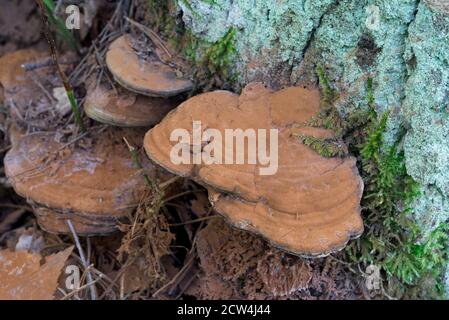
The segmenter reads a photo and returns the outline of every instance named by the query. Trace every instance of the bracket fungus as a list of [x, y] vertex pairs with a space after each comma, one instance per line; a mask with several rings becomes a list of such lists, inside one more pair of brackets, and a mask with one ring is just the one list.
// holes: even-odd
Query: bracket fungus
[[[324, 157], [301, 142], [298, 135], [327, 139], [335, 136], [331, 130], [310, 126], [311, 120], [320, 113], [320, 96], [318, 90], [293, 87], [274, 92], [259, 84], [249, 84], [239, 96], [227, 91], [218, 91], [202, 94], [189, 99], [167, 115], [165, 119], [145, 134], [144, 146], [149, 158], [172, 173], [190, 178], [203, 185], [209, 190], [209, 198], [216, 211], [224, 215], [233, 226], [261, 235], [275, 246], [295, 254], [307, 256], [323, 256], [342, 249], [350, 239], [360, 236], [363, 231], [363, 222], [360, 215], [360, 201], [363, 189], [363, 183], [358, 173], [355, 158], [347, 156], [341, 157]], [[270, 130], [270, 137], [263, 133]]]
[[[32, 128], [45, 131], [56, 128], [61, 120], [70, 110], [69, 103], [63, 85], [50, 56], [42, 52], [30, 49], [24, 49], [7, 54], [0, 58], [0, 103], [5, 104], [13, 121], [18, 125], [24, 128]], [[72, 60], [72, 55], [69, 53], [62, 56], [66, 62], [60, 67], [64, 70], [69, 69], [71, 65], [68, 61]], [[67, 100], [66, 107], [62, 109], [59, 103], [60, 98]]]
[[35, 96], [36, 92], [32, 91], [36, 86], [26, 72], [22, 66], [25, 63], [37, 60], [45, 56], [41, 53], [31, 49], [25, 49], [6, 54], [0, 58], [0, 92], [3, 92], [0, 95], [4, 101], [0, 101], [0, 103], [8, 103], [14, 96], [15, 103], [19, 104], [23, 102], [27, 102]]
[[170, 97], [191, 90], [194, 84], [188, 79], [179, 76], [177, 70], [170, 66], [162, 62], [151, 54], [147, 59], [140, 57], [134, 49], [132, 45], [133, 38], [129, 34], [125, 34], [112, 42], [106, 55], [106, 63], [109, 70], [112, 74], [117, 82], [125, 88], [131, 91], [144, 95], [156, 97]]
[[[56, 233], [70, 233], [66, 219], [70, 219], [79, 235], [99, 235], [106, 234], [116, 231], [119, 221], [128, 215], [132, 209], [137, 206], [147, 186], [131, 158], [129, 151], [124, 144], [122, 138], [126, 137], [134, 146], [142, 142], [143, 132], [132, 129], [121, 129], [107, 130], [97, 134], [94, 142], [86, 147], [76, 146], [70, 147], [68, 143], [62, 143], [57, 141], [54, 133], [35, 133], [24, 136], [6, 155], [4, 161], [6, 175], [17, 193], [25, 198], [32, 204], [40, 226], [46, 231]], [[155, 177], [156, 171], [147, 160], [142, 162], [147, 174]]]
[[93, 88], [89, 88], [84, 107], [86, 114], [91, 118], [97, 121], [111, 125], [126, 127], [150, 127], [161, 121], [164, 116], [171, 110], [178, 105], [179, 100], [175, 98], [159, 98], [144, 96], [127, 91], [121, 88], [114, 89], [107, 89], [104, 85], [100, 85]]

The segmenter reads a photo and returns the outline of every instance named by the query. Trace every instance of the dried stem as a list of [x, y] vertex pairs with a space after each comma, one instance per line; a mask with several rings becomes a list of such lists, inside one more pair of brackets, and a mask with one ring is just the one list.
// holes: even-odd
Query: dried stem
[[147, 35], [155, 45], [164, 51], [170, 59], [174, 56], [172, 54], [170, 51], [167, 47], [164, 42], [157, 34], [157, 33], [152, 30], [148, 27], [141, 24], [127, 17], [124, 18], [131, 24], [136, 27]]
[[77, 104], [73, 89], [69, 83], [69, 81], [67, 77], [61, 68], [58, 62], [58, 55], [55, 42], [50, 30], [49, 23], [45, 8], [42, 0], [36, 0], [37, 3], [41, 12], [41, 18], [42, 20], [44, 33], [50, 48], [51, 54], [52, 59], [56, 67], [62, 81], [68, 98], [70, 102], [72, 111], [75, 117], [75, 121], [82, 132], [85, 132], [85, 127], [80, 114]]
[[74, 227], [70, 219], [69, 221], [69, 218], [66, 222], [72, 234], [77, 248], [79, 252], [80, 258], [84, 268], [87, 270], [87, 280], [90, 285], [89, 286], [91, 297], [92, 300], [96, 300], [97, 296], [97, 294], [96, 289], [94, 285], [96, 281], [94, 283], [92, 276], [92, 275], [89, 270], [89, 262], [87, 261], [78, 236]]
[[[136, 167], [140, 169], [144, 169], [139, 160], [137, 150], [134, 146], [130, 145], [126, 138], [124, 136], [123, 139], [129, 150], [131, 154], [132, 159]], [[148, 175], [144, 173], [143, 176], [146, 182], [153, 190], [159, 194], [161, 194], [161, 191], [158, 185], [151, 179], [150, 179]]]

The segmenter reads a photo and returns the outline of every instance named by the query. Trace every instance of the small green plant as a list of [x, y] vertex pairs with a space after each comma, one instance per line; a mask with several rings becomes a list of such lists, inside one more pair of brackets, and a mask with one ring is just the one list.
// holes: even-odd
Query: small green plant
[[334, 102], [338, 99], [338, 92], [331, 87], [330, 82], [322, 64], [316, 67], [316, 74], [317, 74], [322, 95], [321, 104], [321, 109], [320, 113], [316, 116], [312, 117], [306, 124], [313, 127], [319, 127], [332, 130], [334, 131], [337, 138], [341, 138], [346, 129], [348, 125], [341, 117], [338, 111], [334, 106]]
[[43, 0], [43, 2], [49, 22], [54, 27], [56, 31], [58, 36], [64, 41], [73, 49], [78, 51], [79, 47], [78, 43], [73, 35], [66, 27], [65, 23], [60, 18], [55, 15], [55, 11], [56, 7], [55, 8], [54, 0]]
[[65, 89], [67, 96], [71, 106], [75, 121], [81, 132], [85, 132], [86, 129], [82, 120], [81, 114], [79, 110], [72, 86], [71, 86], [67, 77], [64, 72], [61, 68], [59, 64], [58, 58], [58, 54], [55, 41], [52, 34], [50, 30], [49, 21], [49, 16], [45, 8], [46, 5], [44, 4], [43, 0], [36, 0], [39, 7], [45, 36], [49, 45], [52, 58]]
[[328, 78], [322, 66], [318, 64], [316, 71], [321, 89], [322, 94], [321, 105], [321, 110], [319, 114], [313, 117], [304, 124], [307, 126], [323, 128], [331, 130], [335, 133], [335, 137], [326, 139], [302, 135], [296, 135], [302, 143], [324, 157], [342, 157], [347, 155], [347, 150], [342, 139], [344, 130], [347, 126], [347, 124], [340, 116], [333, 104], [338, 97], [337, 93], [331, 86]]

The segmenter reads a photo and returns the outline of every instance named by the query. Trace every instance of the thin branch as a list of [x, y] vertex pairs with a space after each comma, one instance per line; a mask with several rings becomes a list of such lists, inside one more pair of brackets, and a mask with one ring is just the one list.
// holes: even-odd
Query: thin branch
[[[79, 252], [82, 263], [85, 269], [88, 270], [89, 266], [89, 265], [88, 261], [87, 261], [76, 231], [70, 219], [69, 218], [66, 222], [72, 234], [77, 248]], [[90, 285], [89, 287], [92, 300], [96, 300], [97, 296], [96, 288], [94, 285]], [[90, 284], [94, 284], [95, 283], [93, 280], [92, 275], [89, 270], [87, 273], [87, 279]]]
[[167, 47], [164, 42], [157, 34], [157, 33], [152, 30], [148, 27], [141, 24], [127, 17], [124, 18], [131, 24], [136, 27], [147, 35], [157, 47], [161, 48], [167, 55], [170, 59], [174, 56], [172, 54], [170, 51]]

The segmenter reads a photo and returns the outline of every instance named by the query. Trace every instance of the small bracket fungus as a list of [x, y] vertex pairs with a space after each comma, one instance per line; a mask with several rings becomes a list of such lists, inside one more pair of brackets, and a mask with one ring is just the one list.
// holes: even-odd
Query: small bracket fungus
[[124, 87], [129, 90], [144, 95], [158, 97], [170, 97], [191, 90], [194, 85], [190, 80], [180, 77], [174, 68], [160, 61], [155, 57], [151, 56], [146, 60], [138, 56], [132, 46], [132, 38], [129, 34], [125, 34], [112, 42], [106, 55], [106, 63], [108, 68], [113, 75], [115, 80]]
[[[70, 111], [70, 107], [61, 109], [58, 101], [61, 97], [67, 99], [65, 91], [62, 87], [62, 82], [55, 70], [55, 66], [48, 62], [52, 59], [46, 54], [30, 49], [25, 49], [9, 53], [0, 58], [0, 93], [1, 103], [5, 104], [13, 121], [24, 128], [29, 128], [43, 130], [48, 130], [56, 128], [63, 117]], [[68, 68], [70, 64], [64, 64], [62, 68]], [[62, 56], [69, 59], [70, 54]], [[54, 94], [59, 90], [59, 95]], [[27, 66], [27, 71], [23, 66]]]
[[358, 173], [355, 157], [324, 157], [302, 143], [298, 136], [308, 136], [325, 139], [334, 138], [334, 133], [330, 130], [308, 126], [308, 122], [320, 112], [320, 98], [318, 90], [293, 87], [273, 92], [258, 84], [251, 84], [246, 87], [240, 96], [224, 91], [216, 91], [196, 96], [183, 103], [146, 134], [144, 144], [148, 156], [155, 162], [174, 174], [191, 178], [208, 188], [210, 200], [216, 210], [224, 216], [235, 226], [261, 235], [275, 246], [298, 255], [311, 256], [323, 256], [342, 249], [350, 239], [357, 237], [363, 232], [363, 222], [360, 215], [360, 201], [363, 189], [363, 183]]
[[84, 106], [84, 110], [89, 117], [97, 121], [111, 125], [126, 127], [150, 127], [160, 122], [165, 115], [171, 110], [178, 105], [178, 100], [174, 98], [157, 98], [144, 96], [129, 92], [121, 88], [117, 88], [117, 91], [112, 89], [108, 89], [104, 86], [100, 85], [95, 88], [89, 88], [88, 94]]
[[[135, 145], [142, 139], [143, 132], [129, 129], [121, 129], [107, 130], [97, 135], [94, 144], [85, 148], [72, 146], [57, 141], [54, 133], [37, 133], [24, 136], [6, 155], [4, 161], [6, 175], [17, 193], [26, 198], [33, 205], [39, 224], [44, 230], [55, 233], [69, 233], [66, 219], [71, 220], [78, 234], [83, 235], [99, 235], [106, 234], [116, 231], [119, 220], [129, 214], [132, 209], [138, 205], [144, 191], [148, 187], [132, 160], [128, 150], [121, 138], [125, 137]], [[154, 176], [156, 172], [148, 161], [143, 162], [147, 174]]]
[[28, 76], [22, 66], [25, 63], [34, 61], [43, 57], [43, 54], [31, 49], [20, 50], [6, 54], [0, 58], [0, 90], [2, 93], [0, 95], [2, 99], [1, 103], [9, 104], [11, 99], [14, 98], [15, 105], [23, 104], [34, 98], [39, 93], [37, 85], [33, 83], [32, 78]]

